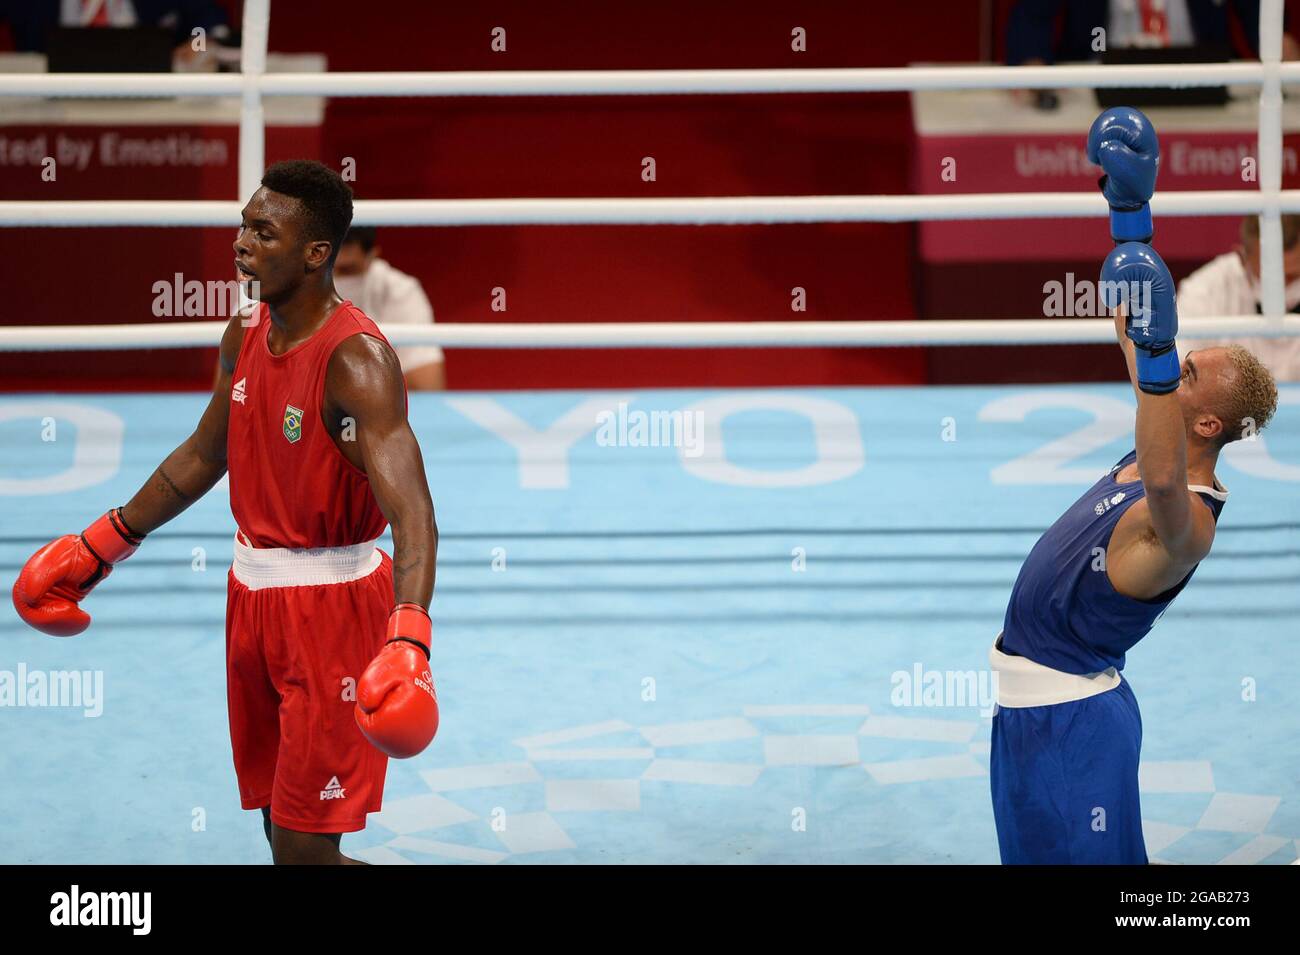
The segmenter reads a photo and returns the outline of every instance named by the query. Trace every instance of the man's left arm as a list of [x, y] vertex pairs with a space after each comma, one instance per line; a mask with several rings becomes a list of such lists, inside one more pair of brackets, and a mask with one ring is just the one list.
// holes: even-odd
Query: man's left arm
[[388, 344], [367, 335], [355, 335], [341, 342], [330, 358], [326, 376], [326, 413], [346, 443], [351, 436], [357, 446], [344, 452], [351, 462], [364, 469], [377, 503], [393, 528], [395, 605], [388, 620], [384, 644], [357, 682], [355, 718], [361, 731], [378, 749], [393, 758], [409, 758], [422, 752], [435, 737], [440, 719], [431, 670], [432, 636], [428, 610], [434, 586], [437, 540], [436, 524], [419, 447], [407, 419], [406, 397], [399, 361]]
[[1136, 432], [1137, 460], [1153, 527], [1165, 551], [1178, 563], [1196, 563], [1208, 553], [1214, 537], [1214, 520], [1209, 508], [1204, 506], [1187, 486], [1185, 426], [1176, 393], [1157, 395], [1138, 390]]
[[1111, 238], [1117, 243], [1103, 262], [1099, 295], [1114, 311], [1116, 330], [1137, 399], [1136, 458], [1153, 527], [1163, 548], [1177, 563], [1194, 563], [1210, 550], [1214, 527], [1208, 508], [1193, 502], [1193, 493], [1187, 488], [1187, 455], [1185, 425], [1177, 392], [1185, 375], [1176, 348], [1178, 317], [1173, 278], [1166, 264], [1149, 242], [1153, 229], [1149, 206], [1159, 167], [1159, 144], [1154, 127], [1142, 112], [1127, 106], [1104, 110], [1089, 128], [1087, 156], [1106, 173], [1098, 183], [1109, 205]]
[[394, 542], [394, 586], [396, 603], [429, 607], [434, 589], [437, 542], [435, 516], [419, 446], [409, 424], [402, 373], [396, 354], [385, 343], [367, 335], [357, 335], [342, 341], [331, 358], [327, 375], [327, 395], [345, 437], [351, 432], [355, 437], [360, 462], [379, 507], [391, 525]]
[[[1187, 487], [1187, 456], [1185, 424], [1176, 390], [1189, 372], [1180, 370], [1173, 344], [1177, 329], [1177, 310], [1168, 269], [1154, 250], [1144, 244], [1126, 243], [1110, 255], [1103, 267], [1102, 282], [1110, 283], [1106, 298], [1116, 293], [1122, 298], [1113, 312], [1117, 334], [1137, 400], [1135, 444], [1137, 463], [1154, 529], [1163, 548], [1177, 563], [1196, 563], [1208, 552], [1214, 536], [1214, 518]], [[1140, 306], [1146, 321], [1133, 323], [1128, 312]]]

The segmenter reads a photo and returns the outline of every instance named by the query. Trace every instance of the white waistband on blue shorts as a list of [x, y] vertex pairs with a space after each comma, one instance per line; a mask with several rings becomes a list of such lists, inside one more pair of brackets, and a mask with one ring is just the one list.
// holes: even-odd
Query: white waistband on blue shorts
[[1122, 680], [1114, 666], [1100, 672], [1083, 675], [1071, 674], [1050, 668], [1024, 657], [1005, 653], [998, 649], [996, 639], [989, 653], [990, 664], [996, 676], [997, 702], [1000, 707], [1018, 708], [1059, 704], [1087, 698], [1114, 689]]
[[278, 548], [256, 548], [242, 542], [241, 533], [236, 533], [232, 570], [234, 578], [251, 590], [287, 587], [328, 585], [348, 582], [366, 577], [381, 565], [382, 556], [376, 545], [378, 539], [354, 545], [300, 549]]

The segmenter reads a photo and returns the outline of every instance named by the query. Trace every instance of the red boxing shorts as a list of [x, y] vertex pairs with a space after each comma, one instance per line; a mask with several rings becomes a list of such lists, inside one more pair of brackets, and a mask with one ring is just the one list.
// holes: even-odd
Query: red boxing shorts
[[366, 741], [355, 721], [356, 682], [385, 642], [387, 621], [394, 603], [391, 558], [370, 542], [353, 546], [298, 550], [248, 547], [236, 536], [234, 563], [229, 574], [226, 625], [227, 690], [232, 750], [243, 809], [270, 807], [271, 821], [284, 829], [317, 833], [344, 833], [364, 829], [367, 813], [380, 811], [388, 757]]

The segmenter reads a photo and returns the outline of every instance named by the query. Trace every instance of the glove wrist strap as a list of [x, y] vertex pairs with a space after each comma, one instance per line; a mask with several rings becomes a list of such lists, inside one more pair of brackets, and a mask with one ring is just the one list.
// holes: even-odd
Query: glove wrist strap
[[1110, 227], [1112, 238], [1116, 243], [1135, 241], [1149, 244], [1153, 236], [1153, 224], [1149, 204], [1143, 203], [1139, 208], [1134, 210], [1110, 209]]
[[116, 564], [126, 559], [136, 552], [145, 537], [132, 532], [121, 516], [121, 508], [114, 508], [99, 518], [82, 533], [82, 539], [93, 554], [106, 564]]
[[1181, 378], [1181, 367], [1176, 347], [1171, 344], [1165, 349], [1156, 351], [1138, 346], [1135, 350], [1135, 360], [1139, 389], [1146, 393], [1159, 395], [1171, 393], [1178, 388]]
[[401, 603], [396, 606], [390, 615], [387, 628], [387, 643], [398, 642], [408, 642], [420, 648], [427, 660], [430, 656], [431, 644], [431, 621], [426, 608], [414, 603]]

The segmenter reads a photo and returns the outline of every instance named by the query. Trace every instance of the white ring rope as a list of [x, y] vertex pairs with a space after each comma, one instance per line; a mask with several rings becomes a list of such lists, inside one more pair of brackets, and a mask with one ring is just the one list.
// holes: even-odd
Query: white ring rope
[[1257, 152], [1259, 164], [1259, 191], [1266, 201], [1260, 223], [1261, 303], [1264, 313], [1278, 314], [1286, 310], [1281, 218], [1277, 198], [1282, 184], [1283, 144], [1281, 73], [1281, 29], [1283, 0], [1265, 0], [1260, 9], [1261, 23], [1277, 22], [1280, 28], [1275, 31], [1261, 30], [1259, 47], [1264, 78], [1260, 91]]
[[[1054, 318], [1033, 320], [983, 320], [674, 322], [652, 323], [505, 323], [410, 325], [379, 325], [393, 346], [435, 344], [447, 347], [499, 348], [748, 347], [861, 347], [937, 345], [1015, 345], [1114, 342], [1114, 323], [1109, 319]], [[213, 347], [219, 344], [225, 321], [39, 327], [0, 327], [0, 350], [54, 350]], [[1280, 320], [1228, 316], [1180, 320], [1180, 339], [1247, 335], [1273, 337], [1300, 335], [1300, 316], [1291, 315]]]
[[[189, 75], [177, 74], [0, 74], [0, 97], [76, 97], [239, 96], [250, 86], [264, 96], [324, 96], [337, 97], [691, 95], [849, 93], [990, 89], [1045, 89], [1139, 87], [1186, 88], [1228, 85], [1262, 86], [1266, 70], [1257, 62], [1185, 65], [1145, 65], [995, 66], [710, 70], [638, 70], [282, 73]], [[1283, 63], [1278, 71], [1282, 83], [1300, 83], [1300, 63]], [[249, 35], [244, 35], [247, 56]]]
[[[1262, 0], [1260, 63], [1173, 65], [1012, 67], [994, 66], [787, 70], [541, 71], [336, 73], [265, 73], [270, 0], [245, 0], [241, 74], [0, 74], [0, 96], [72, 97], [169, 96], [241, 96], [239, 190], [251, 196], [264, 163], [263, 96], [417, 96], [834, 93], [973, 89], [1260, 86], [1259, 191], [1191, 191], [1157, 194], [1151, 205], [1156, 216], [1262, 215], [1261, 254], [1266, 317], [1187, 320], [1180, 324], [1185, 335], [1300, 335], [1300, 318], [1283, 316], [1280, 213], [1300, 212], [1300, 190], [1281, 190], [1281, 84], [1300, 83], [1300, 63], [1280, 63], [1283, 0]], [[801, 196], [620, 199], [358, 200], [355, 206], [357, 224], [392, 226], [599, 224], [755, 224], [868, 221], [884, 222], [1104, 216], [1105, 203], [1096, 193], [1055, 193], [909, 196]], [[1114, 337], [1109, 319], [1054, 319], [1047, 321], [989, 321], [466, 324], [385, 329], [394, 344], [437, 344], [455, 347], [570, 347], [839, 346], [1101, 342]], [[127, 226], [234, 227], [243, 201], [0, 201], [0, 226]], [[212, 346], [225, 323], [207, 322], [128, 325], [0, 327], [0, 350], [108, 349]]]
[[[357, 200], [354, 223], [381, 226], [556, 225], [676, 224], [683, 225], [879, 221], [883, 222], [1095, 217], [1103, 229], [1107, 205], [1099, 193], [1028, 193], [945, 195], [804, 196], [608, 199]], [[55, 202], [0, 201], [0, 226], [196, 226], [234, 228], [242, 203], [231, 201], [164, 201], [100, 200]], [[1259, 215], [1269, 204], [1261, 191], [1223, 191], [1159, 192], [1150, 203], [1156, 216]], [[1300, 189], [1277, 192], [1282, 212], [1300, 212]]]

